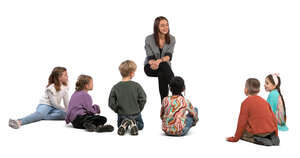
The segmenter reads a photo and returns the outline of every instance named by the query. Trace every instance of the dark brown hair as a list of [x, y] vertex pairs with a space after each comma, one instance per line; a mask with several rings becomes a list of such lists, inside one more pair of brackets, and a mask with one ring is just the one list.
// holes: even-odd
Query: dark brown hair
[[[168, 22], [167, 18], [163, 17], [164, 16], [160, 16], [156, 18], [154, 22], [154, 36], [156, 45], [159, 47], [159, 25], [161, 20], [166, 20]], [[170, 33], [169, 35], [170, 30], [169, 28], [169, 30], [165, 37], [165, 40], [167, 44], [170, 44]]]
[[89, 84], [92, 79], [92, 77], [87, 75], [80, 75], [77, 80], [75, 87], [75, 90], [78, 91], [84, 90], [86, 85]]
[[185, 84], [183, 78], [179, 77], [180, 76], [176, 76], [172, 78], [169, 85], [170, 87], [170, 91], [171, 91], [173, 95], [181, 95], [181, 94], [185, 89]]
[[[67, 71], [67, 69], [63, 67], [55, 67], [52, 71], [52, 72], [49, 77], [48, 82], [48, 83], [47, 87], [51, 85], [52, 84], [54, 84], [54, 86], [56, 90], [56, 91], [60, 91], [61, 87], [61, 83], [59, 81], [59, 77], [61, 77], [63, 72]], [[63, 85], [67, 85], [67, 83], [63, 83]]]
[[[284, 111], [284, 119], [286, 123], [286, 111], [285, 102], [281, 93], [280, 87], [281, 83], [281, 80], [279, 76], [277, 76], [278, 80], [278, 83], [276, 87], [274, 88], [277, 89], [281, 97], [283, 103]], [[266, 77], [271, 83], [272, 84], [275, 86], [275, 82], [273, 78], [272, 74], [270, 74]]]
[[255, 78], [249, 78], [248, 80], [247, 78], [246, 85], [247, 90], [248, 88], [248, 92], [250, 95], [254, 95], [258, 93], [259, 93], [260, 89], [260, 84], [259, 80], [258, 80]]

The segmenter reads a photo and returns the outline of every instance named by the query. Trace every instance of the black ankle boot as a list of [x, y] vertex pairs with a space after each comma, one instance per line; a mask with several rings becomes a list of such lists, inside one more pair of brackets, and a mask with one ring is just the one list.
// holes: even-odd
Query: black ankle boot
[[96, 130], [96, 132], [112, 132], [114, 129], [115, 128], [111, 125], [99, 125]]
[[94, 124], [90, 123], [84, 123], [83, 126], [87, 131], [92, 132], [96, 130], [96, 126]]

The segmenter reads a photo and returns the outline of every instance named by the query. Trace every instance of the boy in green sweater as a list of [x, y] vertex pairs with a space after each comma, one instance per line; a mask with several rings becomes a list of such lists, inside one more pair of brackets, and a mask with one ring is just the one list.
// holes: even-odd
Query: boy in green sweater
[[129, 126], [131, 136], [132, 135], [138, 135], [138, 130], [143, 130], [144, 124], [141, 115], [141, 111], [142, 111], [146, 102], [146, 95], [143, 88], [136, 82], [130, 80], [134, 77], [137, 66], [133, 61], [127, 60], [122, 62], [119, 68], [122, 77], [122, 81], [114, 85], [110, 93], [109, 100], [109, 106], [112, 110], [118, 114], [118, 135], [124, 135]]

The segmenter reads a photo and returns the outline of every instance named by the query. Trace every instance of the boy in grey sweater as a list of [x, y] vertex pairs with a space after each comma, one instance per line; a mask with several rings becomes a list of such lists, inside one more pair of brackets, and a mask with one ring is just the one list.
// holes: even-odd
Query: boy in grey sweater
[[118, 135], [124, 135], [129, 126], [131, 136], [132, 135], [138, 135], [138, 130], [143, 130], [144, 124], [141, 115], [141, 111], [142, 111], [146, 102], [146, 95], [143, 88], [136, 82], [130, 80], [134, 77], [137, 66], [133, 61], [127, 60], [122, 62], [119, 68], [122, 77], [122, 81], [114, 85], [110, 93], [109, 100], [109, 106], [112, 110], [118, 114]]

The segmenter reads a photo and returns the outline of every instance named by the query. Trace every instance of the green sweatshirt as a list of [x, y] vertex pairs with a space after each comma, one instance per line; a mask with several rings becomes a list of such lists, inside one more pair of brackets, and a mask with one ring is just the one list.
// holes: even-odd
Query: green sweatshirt
[[110, 93], [109, 100], [109, 106], [112, 110], [120, 115], [132, 115], [139, 114], [143, 109], [146, 102], [146, 95], [143, 89], [137, 82], [132, 81], [128, 81], [126, 82], [122, 81], [113, 86], [113, 87]]

